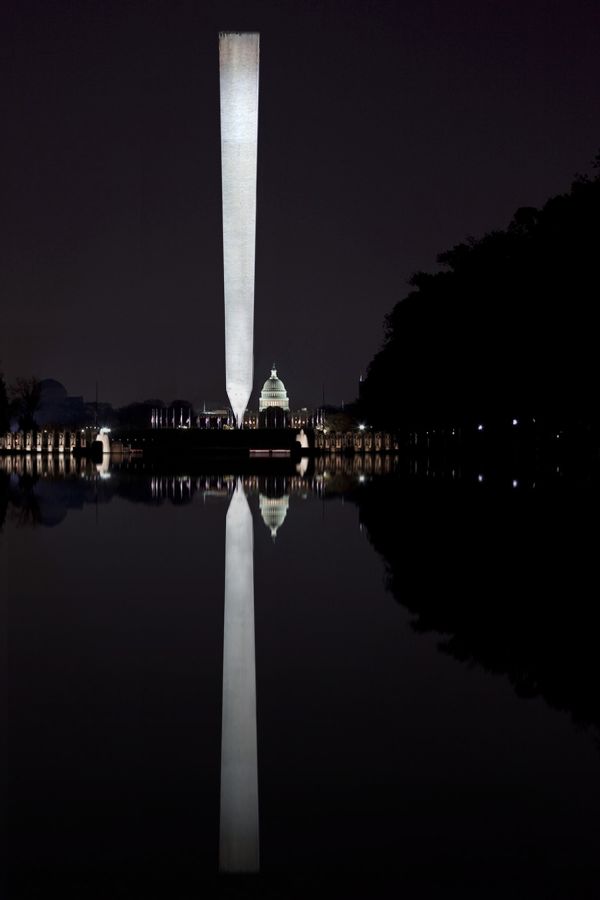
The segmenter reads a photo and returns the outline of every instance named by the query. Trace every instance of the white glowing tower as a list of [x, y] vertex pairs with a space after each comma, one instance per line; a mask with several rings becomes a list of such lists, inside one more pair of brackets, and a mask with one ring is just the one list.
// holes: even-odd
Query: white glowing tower
[[238, 427], [241, 427], [253, 384], [253, 343], [255, 252], [258, 105], [259, 59], [259, 33], [226, 32], [219, 34], [221, 138], [224, 269], [226, 370], [226, 390]]
[[259, 868], [259, 824], [256, 701], [253, 563], [253, 527], [252, 516], [240, 478], [231, 499], [226, 520], [225, 580], [221, 765], [219, 864], [221, 872], [257, 872]]

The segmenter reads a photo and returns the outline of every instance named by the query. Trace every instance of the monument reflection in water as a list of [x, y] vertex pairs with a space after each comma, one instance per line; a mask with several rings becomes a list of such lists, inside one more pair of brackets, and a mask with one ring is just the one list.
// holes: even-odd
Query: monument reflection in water
[[259, 868], [259, 832], [254, 609], [253, 536], [252, 515], [243, 489], [242, 480], [238, 479], [235, 491], [232, 496], [226, 518], [225, 582], [221, 761], [219, 867], [222, 872], [257, 872]]

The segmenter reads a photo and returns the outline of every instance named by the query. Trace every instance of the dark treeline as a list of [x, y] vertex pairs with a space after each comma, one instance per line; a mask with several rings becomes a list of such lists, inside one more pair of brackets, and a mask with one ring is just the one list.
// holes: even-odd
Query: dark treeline
[[8, 430], [13, 420], [22, 430], [30, 430], [36, 427], [35, 415], [40, 406], [42, 391], [40, 381], [35, 377], [19, 377], [8, 387], [3, 375], [0, 371], [0, 432]]
[[355, 494], [369, 540], [386, 562], [388, 587], [396, 600], [410, 611], [414, 630], [439, 634], [439, 648], [464, 664], [478, 664], [490, 672], [508, 677], [515, 691], [524, 698], [542, 696], [552, 707], [569, 712], [575, 721], [590, 728], [600, 746], [600, 717], [597, 586], [596, 531], [588, 527], [598, 505], [598, 489], [557, 481], [537, 490], [509, 490], [476, 484], [393, 478], [373, 481]]
[[167, 403], [159, 399], [152, 399], [143, 401], [138, 401], [116, 408], [108, 403], [99, 403], [97, 407], [95, 403], [86, 403], [86, 421], [90, 424], [97, 424], [101, 426], [115, 427], [146, 428], [150, 427], [153, 410], [163, 410], [166, 421], [172, 422], [173, 413], [177, 424], [182, 417], [185, 422], [189, 415], [194, 422], [196, 414], [191, 403], [187, 400], [177, 399]]
[[143, 428], [149, 427], [153, 410], [162, 411], [165, 422], [172, 423], [174, 414], [176, 424], [182, 420], [186, 423], [188, 416], [193, 424], [197, 414], [190, 401], [183, 399], [175, 399], [169, 402], [165, 402], [159, 399], [149, 399], [144, 401], [131, 403], [115, 411], [115, 424], [126, 427]]
[[[0, 370], [0, 433], [18, 428], [24, 431], [35, 430], [44, 427], [77, 427], [94, 426], [146, 428], [150, 426], [153, 410], [162, 410], [166, 422], [173, 422], [173, 415], [177, 424], [182, 419], [195, 421], [196, 414], [190, 401], [183, 399], [175, 399], [168, 403], [158, 399], [150, 399], [139, 402], [134, 402], [118, 408], [107, 402], [84, 402], [82, 397], [68, 397], [65, 388], [53, 379], [40, 380], [35, 376], [20, 377], [8, 386]], [[63, 393], [56, 396], [57, 387]]]
[[578, 176], [568, 193], [551, 198], [541, 209], [519, 208], [508, 227], [462, 243], [437, 257], [442, 270], [432, 274], [418, 271], [409, 282], [413, 289], [386, 317], [384, 345], [370, 364], [362, 393], [362, 408], [371, 423], [389, 428], [418, 424], [460, 424], [529, 416], [564, 423], [593, 421], [597, 416], [599, 359], [595, 323], [600, 286], [598, 251], [600, 244], [600, 154], [594, 166], [594, 177]]
[[5, 472], [0, 472], [0, 532], [2, 530], [6, 516], [8, 506], [9, 492], [9, 477]]
[[10, 417], [9, 412], [9, 403], [7, 387], [3, 374], [0, 371], [0, 433], [7, 430], [9, 426], [9, 421]]

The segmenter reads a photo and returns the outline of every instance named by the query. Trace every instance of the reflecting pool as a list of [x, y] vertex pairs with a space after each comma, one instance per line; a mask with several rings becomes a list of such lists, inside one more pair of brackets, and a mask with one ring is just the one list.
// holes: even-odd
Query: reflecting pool
[[132, 897], [311, 896], [326, 885], [329, 896], [506, 896], [518, 883], [524, 896], [561, 896], [596, 883], [600, 853], [600, 665], [597, 606], [598, 482], [557, 473], [464, 471], [389, 457], [236, 463], [185, 462], [167, 469], [139, 460], [113, 465], [55, 459], [0, 458], [0, 562], [2, 581], [3, 763], [7, 896]]

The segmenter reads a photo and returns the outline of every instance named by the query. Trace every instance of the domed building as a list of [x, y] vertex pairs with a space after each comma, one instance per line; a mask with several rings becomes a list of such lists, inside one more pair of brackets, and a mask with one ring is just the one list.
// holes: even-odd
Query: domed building
[[259, 427], [268, 428], [281, 428], [286, 427], [289, 410], [289, 399], [284, 385], [278, 375], [274, 364], [270, 376], [265, 382], [259, 398]]
[[43, 402], [45, 402], [49, 405], [52, 404], [59, 405], [67, 400], [68, 393], [66, 387], [61, 383], [55, 379], [50, 378], [46, 378], [39, 381], [40, 393]]
[[86, 410], [82, 396], [68, 396], [67, 390], [63, 384], [53, 378], [46, 378], [39, 381], [40, 395], [39, 405], [35, 415], [35, 419], [38, 426], [53, 425], [64, 425], [81, 424], [86, 421]]

